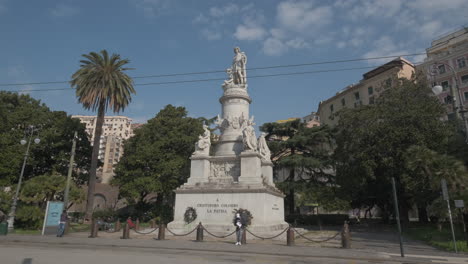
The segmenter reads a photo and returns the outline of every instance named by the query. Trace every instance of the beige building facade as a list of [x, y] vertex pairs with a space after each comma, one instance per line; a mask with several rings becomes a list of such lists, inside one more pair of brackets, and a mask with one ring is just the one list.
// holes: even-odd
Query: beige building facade
[[[418, 71], [425, 73], [431, 86], [441, 85], [443, 89], [441, 94], [438, 95], [441, 102], [446, 104], [450, 118], [454, 117], [453, 107], [454, 99], [458, 108], [460, 103], [466, 107], [468, 107], [467, 103], [468, 99], [468, 28], [463, 28], [459, 30], [438, 38], [431, 43], [431, 47], [426, 49], [427, 58], [425, 59], [424, 63], [418, 66]], [[458, 83], [459, 89], [455, 88]]]
[[335, 114], [340, 110], [346, 108], [355, 108], [364, 105], [374, 104], [376, 98], [387, 89], [393, 87], [398, 81], [401, 78], [411, 79], [415, 72], [415, 66], [409, 61], [401, 57], [399, 57], [364, 74], [363, 75], [363, 79], [356, 84], [351, 85], [339, 92], [334, 96], [326, 100], [320, 102], [317, 113], [318, 113], [320, 124], [334, 126], [338, 124], [338, 118]]
[[[108, 184], [114, 175], [114, 170], [115, 166], [119, 161], [123, 154], [123, 141], [133, 136], [133, 129], [136, 125], [131, 123], [133, 119], [123, 116], [106, 116], [104, 120], [103, 129], [100, 141], [99, 154], [99, 159], [103, 162], [103, 166], [99, 168], [97, 173], [99, 181], [104, 184]], [[91, 144], [93, 144], [94, 140], [96, 124], [96, 116], [91, 116], [73, 115], [72, 118], [80, 119], [81, 123], [85, 124], [86, 128]]]

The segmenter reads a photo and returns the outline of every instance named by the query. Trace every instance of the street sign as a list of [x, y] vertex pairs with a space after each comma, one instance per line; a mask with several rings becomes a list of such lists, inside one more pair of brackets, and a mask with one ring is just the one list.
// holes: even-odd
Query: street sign
[[462, 200], [454, 200], [455, 204], [455, 207], [458, 208], [464, 208], [464, 201]]
[[442, 179], [441, 182], [442, 192], [444, 201], [445, 200], [449, 200], [449, 197], [447, 188], [447, 184], [445, 179]]
[[59, 225], [60, 218], [63, 208], [63, 202], [52, 202], [48, 201], [47, 204], [46, 212], [43, 226], [42, 235], [46, 235], [55, 234]]

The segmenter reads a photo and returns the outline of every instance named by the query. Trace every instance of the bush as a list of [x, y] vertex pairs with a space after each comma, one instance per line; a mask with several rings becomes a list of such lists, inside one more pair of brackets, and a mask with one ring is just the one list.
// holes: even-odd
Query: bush
[[36, 206], [27, 205], [23, 205], [18, 208], [16, 212], [15, 223], [15, 228], [30, 229], [32, 229], [37, 230], [42, 228], [44, 216], [44, 211], [40, 208]]
[[306, 225], [343, 225], [345, 221], [349, 221], [349, 216], [346, 214], [327, 214], [311, 215], [307, 215], [293, 214], [295, 215], [290, 215], [286, 216], [286, 222], [291, 223], [289, 224]]
[[111, 219], [109, 220], [111, 221], [115, 221], [117, 217], [117, 212], [111, 209], [103, 209], [105, 210], [100, 210], [93, 212], [93, 218], [95, 219], [99, 218], [103, 220]]

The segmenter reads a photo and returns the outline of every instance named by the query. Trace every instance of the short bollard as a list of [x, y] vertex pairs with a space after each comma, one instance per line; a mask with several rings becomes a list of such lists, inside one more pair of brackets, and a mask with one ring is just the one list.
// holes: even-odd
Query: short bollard
[[96, 219], [92, 219], [91, 228], [91, 232], [89, 238], [96, 238], [98, 235], [98, 223]]
[[123, 234], [121, 238], [122, 239], [128, 239], [130, 238], [129, 233], [130, 235], [130, 228], [128, 224], [126, 224], [123, 229]]
[[150, 228], [153, 229], [155, 228], [155, 222], [153, 218], [151, 221], [150, 219]]
[[294, 231], [290, 226], [287, 231], [287, 246], [294, 246], [295, 244], [295, 240]]
[[202, 223], [200, 223], [197, 228], [196, 239], [197, 242], [202, 242], [203, 240], [203, 226], [200, 224]]
[[139, 218], [137, 218], [135, 226], [135, 230], [138, 231], [140, 230], [140, 222]]
[[115, 230], [116, 232], [120, 231], [121, 227], [121, 225], [120, 220], [118, 220], [115, 225]]
[[342, 248], [346, 248], [347, 249], [351, 248], [351, 237], [348, 223], [346, 220], [344, 223], [343, 229], [341, 235]]
[[165, 226], [164, 224], [160, 224], [158, 231], [158, 240], [165, 240]]
[[242, 234], [241, 243], [243, 244], [247, 244], [247, 242], [246, 235], [247, 237], [246, 233], [247, 233], [245, 228], [244, 227]]

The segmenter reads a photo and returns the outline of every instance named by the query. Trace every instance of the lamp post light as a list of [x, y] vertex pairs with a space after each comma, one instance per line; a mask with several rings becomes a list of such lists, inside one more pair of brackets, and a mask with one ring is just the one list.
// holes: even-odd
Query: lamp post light
[[[442, 62], [435, 62], [432, 66], [433, 71], [437, 70], [436, 69], [437, 65], [443, 65], [449, 68], [449, 69], [453, 75], [455, 81], [455, 85], [456, 91], [453, 90], [453, 86], [450, 86], [450, 95], [452, 103], [453, 111], [457, 119], [461, 119], [463, 123], [465, 136], [465, 141], [468, 145], [468, 126], [467, 119], [465, 115], [467, 111], [464, 107], [462, 100], [462, 96], [460, 88], [458, 82], [458, 78], [456, 73], [453, 67], [446, 63]], [[435, 95], [439, 95], [443, 91], [443, 87], [440, 85], [436, 85], [432, 87], [432, 90]], [[431, 75], [435, 75], [435, 72], [432, 72]], [[457, 103], [457, 96], [458, 98], [458, 106]]]
[[[38, 130], [37, 127], [30, 125], [32, 126], [28, 126], [25, 132], [26, 137], [29, 140], [23, 139], [19, 142], [23, 145], [27, 144], [26, 150], [22, 167], [18, 183], [16, 189], [15, 196], [14, 196], [10, 212], [8, 218], [7, 223], [8, 221], [8, 227], [9, 231], [14, 229], [14, 225], [17, 203], [17, 202], [22, 181], [26, 164], [28, 156], [29, 156], [29, 151], [34, 132]], [[38, 137], [33, 140], [35, 144], [39, 144], [40, 143], [40, 139]]]

